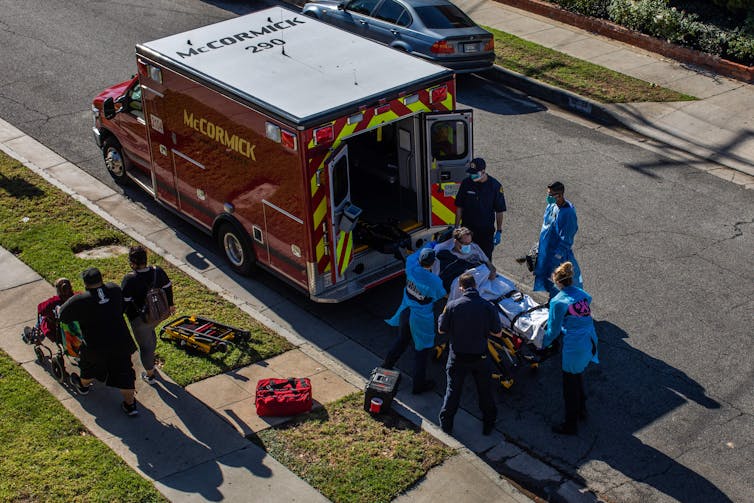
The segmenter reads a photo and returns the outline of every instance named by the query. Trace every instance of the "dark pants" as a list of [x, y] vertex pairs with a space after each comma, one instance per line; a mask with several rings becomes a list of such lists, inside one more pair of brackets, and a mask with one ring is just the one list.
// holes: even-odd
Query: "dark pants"
[[564, 426], [568, 429], [576, 430], [578, 425], [578, 419], [581, 414], [585, 414], [586, 410], [585, 403], [585, 396], [583, 382], [583, 373], [576, 374], [563, 371], [563, 391], [565, 406], [565, 419]]
[[463, 386], [467, 374], [471, 373], [475, 383], [484, 425], [486, 426], [494, 424], [497, 414], [490, 383], [490, 375], [487, 363], [487, 355], [460, 355], [451, 351], [446, 368], [447, 374], [447, 386], [444, 399], [439, 418], [442, 429], [448, 432], [452, 430], [454, 418], [459, 406], [462, 394]]
[[414, 369], [412, 377], [413, 381], [414, 390], [419, 391], [421, 387], [426, 381], [426, 373], [427, 361], [432, 348], [428, 348], [421, 350], [416, 350], [414, 346], [409, 323], [410, 309], [405, 309], [401, 314], [399, 326], [399, 332], [398, 337], [388, 353], [383, 364], [386, 368], [393, 368], [409, 344], [413, 347], [415, 352]]
[[473, 242], [479, 246], [488, 258], [491, 263], [492, 261], [492, 255], [494, 247], [493, 240], [495, 229], [494, 227], [476, 227], [466, 226], [473, 232]]

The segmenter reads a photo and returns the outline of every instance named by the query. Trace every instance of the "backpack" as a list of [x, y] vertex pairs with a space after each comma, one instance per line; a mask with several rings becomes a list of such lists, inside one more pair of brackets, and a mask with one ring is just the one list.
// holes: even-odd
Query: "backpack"
[[156, 286], [157, 280], [157, 268], [152, 266], [154, 276], [153, 281], [150, 287], [147, 291], [141, 316], [144, 322], [151, 324], [156, 324], [166, 319], [170, 316], [170, 308], [165, 291], [161, 288]]

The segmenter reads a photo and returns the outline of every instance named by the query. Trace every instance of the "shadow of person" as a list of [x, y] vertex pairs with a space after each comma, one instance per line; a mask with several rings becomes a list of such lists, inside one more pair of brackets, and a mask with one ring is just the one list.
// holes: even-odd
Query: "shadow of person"
[[550, 425], [562, 421], [563, 407], [561, 384], [560, 354], [545, 363], [537, 374], [521, 375], [511, 393], [502, 399], [500, 427], [514, 441], [545, 457], [549, 462], [599, 493], [623, 501], [656, 501], [659, 492], [681, 502], [726, 502], [732, 500], [701, 473], [690, 467], [702, 470], [707, 469], [703, 453], [689, 457], [689, 445], [701, 446], [696, 441], [713, 420], [721, 406], [718, 402], [707, 396], [703, 387], [681, 371], [633, 347], [627, 341], [629, 334], [610, 322], [600, 321], [595, 323], [599, 339], [600, 365], [589, 365], [584, 376], [587, 398], [588, 419], [580, 425], [578, 436], [568, 437], [556, 436], [550, 432]]

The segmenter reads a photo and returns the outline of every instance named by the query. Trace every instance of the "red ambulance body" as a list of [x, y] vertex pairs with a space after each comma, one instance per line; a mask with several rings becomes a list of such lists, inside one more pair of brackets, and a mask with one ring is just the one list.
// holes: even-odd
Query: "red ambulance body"
[[318, 302], [341, 302], [402, 273], [403, 264], [395, 250], [414, 250], [454, 221], [454, 196], [472, 154], [471, 112], [455, 110], [455, 79], [451, 71], [282, 8], [276, 7], [136, 46], [137, 76], [102, 92], [93, 100], [94, 138], [102, 150], [108, 170], [117, 181], [131, 180], [161, 203], [215, 237], [233, 270], [248, 275], [257, 265], [290, 282]]

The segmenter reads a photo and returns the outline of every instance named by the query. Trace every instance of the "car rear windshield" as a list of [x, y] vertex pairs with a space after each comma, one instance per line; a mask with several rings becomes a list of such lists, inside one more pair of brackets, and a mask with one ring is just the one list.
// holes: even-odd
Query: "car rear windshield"
[[475, 23], [455, 5], [449, 4], [447, 5], [440, 5], [417, 7], [415, 9], [418, 16], [426, 27], [430, 29], [446, 29], [475, 27]]

